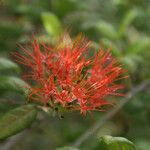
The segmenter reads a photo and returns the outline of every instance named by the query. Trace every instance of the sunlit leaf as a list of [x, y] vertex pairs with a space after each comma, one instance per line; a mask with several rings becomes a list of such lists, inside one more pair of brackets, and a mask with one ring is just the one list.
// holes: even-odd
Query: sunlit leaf
[[24, 105], [26, 106], [22, 106], [14, 109], [8, 112], [1, 118], [0, 119], [0, 140], [2, 140], [17, 133], [30, 126], [32, 123], [36, 118], [37, 111], [36, 110], [34, 106], [32, 105]]
[[49, 34], [49, 35], [54, 36], [56, 36], [60, 34], [62, 29], [61, 24], [58, 18], [55, 14], [49, 12], [45, 12], [41, 14], [42, 19], [43, 23], [44, 26], [46, 30]]
[[135, 148], [134, 144], [130, 141], [122, 137], [117, 137], [107, 136], [103, 136], [100, 138], [100, 142], [102, 149], [103, 150], [135, 150]]

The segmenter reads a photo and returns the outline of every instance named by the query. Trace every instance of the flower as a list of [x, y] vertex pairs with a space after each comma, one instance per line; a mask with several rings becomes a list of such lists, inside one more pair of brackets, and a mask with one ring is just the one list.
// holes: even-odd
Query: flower
[[96, 110], [101, 111], [103, 106], [111, 104], [108, 100], [109, 96], [116, 95], [122, 95], [116, 91], [123, 88], [123, 85], [116, 82], [121, 79], [127, 77], [123, 75], [125, 71], [123, 70], [121, 65], [119, 65], [116, 59], [112, 57], [110, 49], [105, 51], [101, 49], [95, 54], [94, 58], [88, 58], [87, 54], [90, 47], [90, 42], [87, 42], [83, 36], [77, 36], [76, 40], [71, 40], [68, 34], [63, 35], [56, 45], [52, 47], [44, 44], [40, 45], [36, 39], [36, 37], [32, 45], [32, 49], [28, 49], [22, 48], [24, 54], [17, 53], [13, 54], [16, 56], [16, 61], [30, 68], [31, 72], [27, 75], [29, 79], [34, 81], [36, 83], [29, 89], [30, 93], [28, 96], [29, 100], [32, 100], [50, 107], [54, 109], [57, 107], [62, 107], [68, 110], [78, 110], [84, 115], [89, 111]]

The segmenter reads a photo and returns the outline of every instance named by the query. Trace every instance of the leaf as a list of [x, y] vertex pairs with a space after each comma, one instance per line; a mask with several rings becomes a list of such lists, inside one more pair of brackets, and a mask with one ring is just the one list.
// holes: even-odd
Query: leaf
[[142, 139], [141, 137], [141, 140], [137, 140], [136, 143], [137, 148], [140, 150], [149, 150], [150, 146], [150, 143], [148, 139]]
[[1, 118], [0, 119], [0, 140], [3, 140], [10, 136], [11, 136], [18, 133], [19, 132], [28, 127], [29, 127], [36, 118], [37, 112], [34, 106], [32, 105], [26, 105], [24, 106], [18, 107], [8, 112]]
[[20, 25], [18, 24], [20, 23], [15, 23], [15, 21], [10, 21], [12, 19], [8, 19], [9, 21], [5, 21], [3, 18], [3, 22], [1, 19], [0, 22], [0, 52], [7, 53], [7, 51], [11, 51], [13, 47], [14, 48], [16, 44], [16, 41], [20, 36], [22, 32], [22, 29]]
[[18, 106], [19, 105], [12, 102], [8, 102], [5, 98], [5, 100], [0, 100], [0, 114], [3, 113], [5, 113], [10, 110]]
[[137, 10], [133, 9], [133, 10], [127, 12], [127, 13], [123, 19], [120, 25], [118, 34], [120, 35], [118, 36], [121, 36], [125, 33], [127, 28], [135, 18], [137, 15]]
[[107, 37], [111, 39], [116, 39], [117, 37], [117, 33], [115, 29], [111, 24], [104, 21], [99, 21], [96, 25], [97, 30], [101, 33], [99, 34], [102, 34]]
[[125, 64], [126, 69], [132, 72], [135, 72], [137, 70], [138, 66], [138, 64], [142, 62], [142, 57], [139, 55], [127, 54], [129, 55], [127, 55], [123, 57], [121, 57], [121, 59], [119, 60], [121, 60], [123, 64]]
[[112, 52], [115, 56], [120, 57], [122, 56], [122, 52], [118, 49], [117, 45], [112, 41], [106, 38], [101, 38], [101, 40], [100, 41], [103, 46], [105, 46], [105, 48], [111, 48], [112, 50]]
[[77, 148], [69, 147], [65, 147], [61, 148], [57, 148], [56, 150], [79, 150]]
[[7, 42], [8, 45], [8, 40], [13, 40], [19, 37], [22, 31], [21, 25], [20, 27], [19, 24], [14, 22], [4, 20], [0, 22], [0, 34], [1, 32], [0, 36], [0, 40], [6, 42]]
[[66, 15], [71, 13], [73, 11], [77, 9], [78, 4], [79, 4], [77, 0], [51, 0], [51, 5], [53, 13], [54, 11], [58, 16], [62, 17]]
[[44, 26], [46, 30], [49, 34], [49, 35], [54, 36], [56, 36], [60, 34], [62, 29], [61, 24], [59, 20], [55, 14], [49, 12], [45, 12], [41, 14], [41, 16]]
[[34, 18], [32, 19], [40, 18], [40, 14], [44, 9], [39, 6], [35, 5], [37, 6], [34, 5], [22, 4], [21, 5], [17, 5], [15, 8], [16, 12], [20, 14], [25, 16], [26, 15], [29, 17]]
[[126, 53], [132, 53], [145, 52], [143, 51], [150, 48], [150, 38], [146, 37], [141, 37], [141, 38], [132, 44], [127, 48]]
[[20, 69], [18, 65], [10, 60], [6, 58], [0, 58], [0, 70], [14, 70], [18, 72], [20, 71]]
[[121, 137], [114, 137], [106, 135], [107, 136], [102, 136], [100, 139], [100, 143], [103, 150], [135, 150], [135, 148], [134, 144], [125, 138]]
[[29, 93], [28, 92], [29, 85], [27, 83], [20, 79], [16, 77], [10, 76], [0, 76], [0, 90], [5, 90], [3, 91], [8, 90], [13, 91], [25, 94]]

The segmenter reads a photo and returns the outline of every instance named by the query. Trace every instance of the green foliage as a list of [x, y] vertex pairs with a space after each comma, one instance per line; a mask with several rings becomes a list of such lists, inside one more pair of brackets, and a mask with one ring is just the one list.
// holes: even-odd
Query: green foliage
[[17, 107], [18, 106], [20, 106], [18, 104], [14, 104], [10, 102], [8, 102], [5, 100], [2, 101], [1, 99], [0, 108], [0, 117], [4, 115], [4, 113], [8, 112], [8, 111]]
[[32, 5], [28, 6], [30, 5], [19, 5], [19, 6], [15, 8], [17, 13], [27, 16], [30, 18], [36, 19], [34, 18], [39, 18], [41, 12], [43, 11], [41, 7], [39, 6], [40, 7], [36, 7]]
[[[15, 41], [18, 39], [22, 32], [22, 28], [16, 23], [12, 23], [11, 21], [5, 21], [0, 19], [0, 44], [1, 45], [0, 48], [0, 52], [4, 52], [12, 50], [15, 46], [16, 48], [16, 44]], [[9, 40], [9, 45], [8, 43]]]
[[133, 143], [126, 139], [121, 137], [104, 136], [100, 138], [100, 143], [103, 150], [135, 150], [135, 147]]
[[77, 3], [78, 5], [77, 0], [51, 0], [52, 9], [58, 16], [62, 17], [70, 12], [71, 12], [77, 8]]
[[41, 15], [44, 26], [46, 30], [49, 34], [51, 36], [56, 36], [60, 34], [62, 30], [61, 24], [58, 18], [55, 14], [48, 12], [43, 12]]
[[105, 37], [112, 39], [116, 39], [117, 37], [117, 33], [115, 29], [111, 24], [104, 21], [99, 21], [96, 26], [96, 27], [100, 34], [101, 34]]
[[131, 53], [135, 55], [141, 53], [139, 52], [144, 52], [142, 51], [150, 48], [150, 38], [148, 37], [143, 36], [136, 41], [130, 45], [129, 46], [126, 51], [126, 53]]
[[16, 77], [10, 76], [0, 76], [0, 90], [5, 91], [9, 91], [7, 90], [21, 93], [27, 94], [28, 90], [26, 89], [29, 88], [28, 84], [26, 83], [22, 80]]
[[136, 144], [138, 148], [138, 150], [149, 150], [150, 146], [150, 144], [149, 140], [138, 140], [140, 141], [136, 141]]
[[10, 136], [15, 134], [30, 126], [32, 123], [36, 118], [37, 111], [36, 110], [34, 106], [30, 105], [26, 105], [24, 106], [18, 107], [12, 110], [11, 110], [5, 114], [0, 119], [0, 140], [3, 140]]
[[17, 38], [20, 34], [21, 32], [21, 28], [22, 27], [18, 26], [18, 24], [7, 21], [2, 21], [4, 22], [0, 22], [0, 29], [1, 35], [0, 36], [2, 39], [0, 40], [5, 41], [7, 37], [7, 39], [9, 39], [13, 40], [13, 38]]
[[61, 148], [57, 148], [56, 150], [79, 150], [79, 149], [71, 147], [65, 147]]
[[10, 60], [6, 58], [0, 58], [0, 71], [3, 70], [15, 70], [16, 72], [20, 72], [20, 69], [18, 65]]
[[123, 36], [126, 31], [128, 27], [132, 22], [138, 14], [137, 11], [138, 13], [138, 11], [134, 9], [129, 11], [128, 11], [125, 15], [119, 27], [119, 32], [118, 30], [119, 34], [118, 32], [119, 36]]
[[[135, 85], [145, 80], [150, 78], [150, 49], [150, 27], [149, 23], [150, 13], [150, 3], [146, 0], [107, 0], [88, 0], [84, 1], [76, 0], [32, 0], [28, 1], [10, 0], [3, 0], [0, 4], [0, 76], [0, 116], [2, 116], [9, 111], [19, 106], [26, 101], [24, 94], [27, 94], [26, 88], [27, 84], [20, 77], [20, 67], [10, 59], [10, 53], [17, 48], [16, 44], [18, 43], [24, 46], [29, 44], [33, 32], [40, 42], [45, 42], [48, 44], [54, 42], [56, 37], [64, 30], [69, 28], [69, 30], [73, 36], [82, 31], [86, 35], [88, 39], [92, 40], [91, 55], [101, 47], [104, 48], [111, 48], [113, 53], [126, 69], [130, 77], [126, 83], [126, 89], [125, 93], [130, 90], [130, 86], [134, 88]], [[14, 146], [13, 150], [30, 150], [34, 149], [39, 150], [55, 149], [57, 147], [64, 147], [61, 145], [69, 145], [75, 141], [87, 128], [93, 125], [91, 117], [83, 119], [80, 115], [71, 113], [69, 116], [65, 114], [65, 118], [60, 120], [56, 116], [55, 118], [39, 114], [43, 121], [39, 121], [24, 140], [20, 141]], [[105, 125], [102, 133], [105, 135], [111, 129], [111, 133], [115, 136], [122, 135], [130, 139], [132, 138], [138, 150], [149, 150], [150, 144], [149, 140], [150, 136], [149, 128], [150, 120], [149, 87], [144, 92], [140, 93], [134, 98], [131, 101], [119, 114], [124, 114], [120, 117], [116, 116], [110, 121], [110, 124]], [[83, 150], [97, 150], [102, 149], [96, 139], [96, 137], [92, 137], [80, 147]], [[101, 114], [101, 113], [93, 114], [94, 121], [95, 123]], [[50, 139], [54, 140], [52, 143]]]

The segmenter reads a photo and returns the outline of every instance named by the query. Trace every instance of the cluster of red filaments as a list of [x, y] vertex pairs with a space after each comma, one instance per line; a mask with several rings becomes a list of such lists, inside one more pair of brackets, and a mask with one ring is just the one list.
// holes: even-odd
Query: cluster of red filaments
[[32, 49], [23, 49], [24, 54], [15, 53], [18, 62], [29, 67], [31, 71], [27, 76], [32, 80], [34, 80], [36, 84], [30, 88], [29, 100], [36, 101], [52, 108], [55, 108], [55, 106], [59, 106], [63, 107], [67, 109], [75, 110], [79, 110], [84, 116], [87, 111], [96, 110], [100, 111], [103, 108], [101, 107], [107, 105], [112, 103], [107, 100], [109, 96], [116, 95], [122, 95], [116, 92], [124, 86], [115, 82], [126, 76], [122, 76], [124, 71], [114, 58], [112, 58], [110, 51], [99, 50], [92, 59], [87, 57], [87, 53], [90, 47], [90, 42], [86, 42], [85, 38], [79, 35], [76, 39], [72, 40], [68, 36], [64, 35], [54, 47], [48, 46], [44, 44], [40, 45], [36, 39], [32, 44]]

